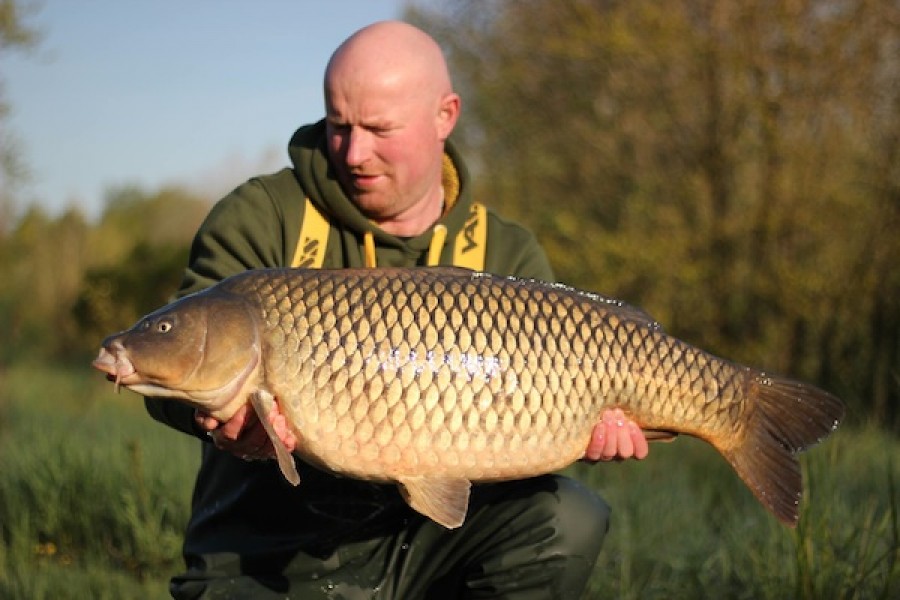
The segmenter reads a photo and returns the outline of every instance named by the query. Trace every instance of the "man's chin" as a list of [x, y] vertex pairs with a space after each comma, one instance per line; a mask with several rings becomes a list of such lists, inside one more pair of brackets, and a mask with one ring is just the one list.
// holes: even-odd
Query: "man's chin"
[[363, 193], [356, 193], [350, 196], [350, 199], [366, 217], [374, 220], [383, 219], [390, 215], [390, 203], [383, 195], [376, 192], [368, 191]]

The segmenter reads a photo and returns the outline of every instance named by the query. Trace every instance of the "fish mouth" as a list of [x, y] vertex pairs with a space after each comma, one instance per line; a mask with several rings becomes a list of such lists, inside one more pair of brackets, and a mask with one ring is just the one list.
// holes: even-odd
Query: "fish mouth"
[[93, 367], [107, 374], [107, 380], [115, 382], [115, 391], [119, 392], [122, 385], [127, 386], [137, 382], [136, 371], [133, 364], [128, 357], [123, 345], [114, 343], [111, 351], [104, 347], [102, 347], [97, 357], [92, 363]]

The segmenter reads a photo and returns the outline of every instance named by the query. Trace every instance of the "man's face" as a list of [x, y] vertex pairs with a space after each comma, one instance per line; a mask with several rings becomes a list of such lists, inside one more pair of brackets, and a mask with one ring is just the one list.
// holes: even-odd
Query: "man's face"
[[399, 80], [386, 80], [377, 78], [331, 77], [326, 84], [327, 133], [329, 155], [341, 186], [350, 198], [367, 216], [377, 221], [389, 220], [413, 210], [439, 188], [443, 140], [449, 133], [443, 125], [439, 99], [405, 85]]

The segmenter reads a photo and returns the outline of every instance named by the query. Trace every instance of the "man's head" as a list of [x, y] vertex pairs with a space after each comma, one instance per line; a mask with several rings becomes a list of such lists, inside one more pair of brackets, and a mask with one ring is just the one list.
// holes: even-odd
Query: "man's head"
[[460, 98], [453, 92], [444, 57], [437, 43], [421, 30], [401, 22], [389, 21], [374, 24], [359, 31], [344, 42], [331, 57], [325, 75], [325, 93], [329, 155], [343, 189], [368, 217], [390, 232], [399, 235], [416, 235], [422, 233], [440, 216], [441, 196], [441, 168], [444, 143], [455, 125], [460, 111]]

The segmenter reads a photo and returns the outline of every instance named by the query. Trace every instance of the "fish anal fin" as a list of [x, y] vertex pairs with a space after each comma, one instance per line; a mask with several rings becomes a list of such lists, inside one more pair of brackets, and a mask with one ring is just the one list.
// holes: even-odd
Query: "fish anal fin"
[[822, 440], [837, 428], [844, 414], [844, 406], [839, 399], [813, 386], [783, 378], [771, 377], [749, 369], [746, 388], [748, 396], [747, 422], [739, 441], [723, 441], [721, 448], [712, 440], [761, 503], [786, 525], [795, 527], [799, 519], [799, 507], [802, 496], [802, 475], [796, 454]]
[[256, 390], [250, 397], [250, 402], [257, 414], [259, 420], [271, 440], [276, 453], [277, 462], [284, 477], [294, 486], [299, 485], [300, 479], [293, 457], [276, 432], [268, 416], [277, 404], [273, 394], [263, 390]]
[[468, 507], [471, 484], [468, 479], [462, 478], [406, 477], [398, 479], [400, 491], [407, 503], [415, 510], [448, 529], [455, 529], [462, 525], [465, 519]]

